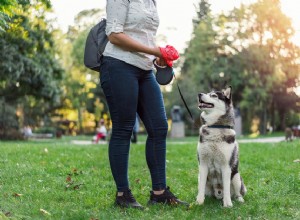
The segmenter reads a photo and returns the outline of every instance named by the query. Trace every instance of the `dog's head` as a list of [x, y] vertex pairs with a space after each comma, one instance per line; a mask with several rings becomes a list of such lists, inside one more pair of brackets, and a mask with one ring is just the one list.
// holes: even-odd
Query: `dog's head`
[[221, 122], [221, 124], [227, 123], [232, 124], [233, 116], [232, 95], [232, 89], [230, 86], [228, 87], [222, 91], [213, 91], [209, 93], [199, 93], [198, 96], [198, 106], [199, 108], [202, 112], [201, 117], [204, 122], [205, 123], [209, 124], [213, 124], [217, 122]]

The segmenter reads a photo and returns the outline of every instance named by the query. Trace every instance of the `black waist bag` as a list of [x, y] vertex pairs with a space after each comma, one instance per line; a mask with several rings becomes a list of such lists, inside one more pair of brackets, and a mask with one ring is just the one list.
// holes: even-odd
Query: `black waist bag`
[[[100, 22], [93, 27], [92, 28], [89, 33], [86, 40], [84, 55], [84, 65], [88, 68], [95, 71], [100, 72], [100, 63], [101, 63], [100, 59], [103, 53], [108, 42], [108, 38], [105, 31], [106, 27], [106, 19], [102, 18]], [[127, 1], [130, 2], [129, 0]]]
[[100, 59], [103, 53], [108, 41], [108, 38], [105, 31], [106, 25], [106, 19], [103, 18], [102, 20], [91, 29], [87, 37], [85, 46], [84, 57], [84, 63], [86, 67], [92, 70], [99, 72], [100, 70]]

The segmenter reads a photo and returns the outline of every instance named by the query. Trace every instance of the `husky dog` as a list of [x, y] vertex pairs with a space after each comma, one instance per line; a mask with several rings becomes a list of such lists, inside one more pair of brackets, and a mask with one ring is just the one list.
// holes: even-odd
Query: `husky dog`
[[246, 188], [238, 171], [239, 160], [238, 155], [239, 151], [238, 144], [235, 139], [235, 132], [233, 128], [234, 124], [234, 113], [232, 101], [232, 92], [231, 86], [222, 91], [213, 91], [207, 94], [203, 93], [198, 94], [199, 104], [199, 108], [202, 112], [201, 117], [203, 124], [200, 129], [200, 137], [197, 150], [199, 165], [198, 188], [197, 203], [201, 205], [204, 203], [205, 195], [216, 197], [218, 199], [223, 199], [223, 207], [232, 207], [231, 197], [235, 198], [240, 202], [244, 202], [243, 196], [246, 194]]

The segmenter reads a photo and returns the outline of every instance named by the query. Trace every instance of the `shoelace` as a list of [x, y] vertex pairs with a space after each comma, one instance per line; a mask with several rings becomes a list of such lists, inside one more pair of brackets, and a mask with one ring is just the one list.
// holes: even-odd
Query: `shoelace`
[[169, 187], [165, 190], [166, 194], [166, 198], [170, 204], [178, 204], [177, 198], [169, 189]]
[[126, 193], [125, 191], [123, 195], [124, 197], [124, 198], [131, 202], [136, 202], [136, 201], [133, 195], [129, 189]]

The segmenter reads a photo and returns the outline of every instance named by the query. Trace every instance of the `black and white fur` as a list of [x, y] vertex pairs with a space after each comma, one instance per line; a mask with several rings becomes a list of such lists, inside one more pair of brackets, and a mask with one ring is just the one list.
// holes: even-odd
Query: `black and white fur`
[[227, 87], [224, 91], [214, 91], [206, 94], [202, 93], [198, 94], [199, 104], [199, 108], [202, 112], [201, 117], [203, 124], [200, 129], [200, 137], [197, 150], [199, 165], [198, 188], [197, 203], [201, 205], [204, 203], [205, 195], [217, 197], [217, 199], [223, 199], [223, 207], [232, 207], [231, 197], [235, 198], [240, 202], [244, 202], [243, 196], [246, 194], [246, 188], [238, 171], [239, 160], [238, 156], [239, 152], [238, 144], [235, 139], [235, 132], [233, 128], [234, 124], [234, 108], [233, 110], [231, 87]]

